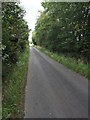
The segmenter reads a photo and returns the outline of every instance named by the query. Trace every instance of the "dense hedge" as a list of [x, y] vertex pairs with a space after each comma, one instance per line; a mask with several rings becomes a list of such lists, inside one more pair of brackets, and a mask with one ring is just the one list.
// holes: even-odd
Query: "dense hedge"
[[23, 9], [18, 3], [12, 2], [2, 2], [2, 47], [3, 51], [2, 49], [3, 66], [3, 75], [5, 75], [8, 68], [12, 66], [14, 65], [12, 64], [16, 64], [21, 53], [22, 52], [24, 52], [26, 44], [27, 44], [28, 40], [29, 33], [29, 29], [27, 23], [24, 19], [23, 16], [25, 15], [25, 11]]

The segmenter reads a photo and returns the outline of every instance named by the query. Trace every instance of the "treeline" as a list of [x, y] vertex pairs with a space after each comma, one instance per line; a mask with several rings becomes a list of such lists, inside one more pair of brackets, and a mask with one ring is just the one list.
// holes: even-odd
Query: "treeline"
[[27, 23], [24, 19], [23, 16], [25, 15], [25, 11], [23, 9], [18, 3], [12, 2], [2, 2], [2, 64], [3, 62], [2, 66], [3, 70], [2, 72], [4, 77], [8, 72], [8, 68], [10, 68], [17, 63], [19, 57], [22, 52], [24, 52], [25, 48], [26, 48], [26, 44], [28, 44], [28, 40], [29, 32], [30, 31], [28, 27]]
[[79, 2], [74, 3], [52, 2], [42, 2], [42, 6], [44, 7], [44, 11], [41, 12], [39, 18], [38, 18], [36, 23], [35, 30], [33, 33], [32, 39], [34, 44], [44, 47], [50, 50], [51, 51], [59, 53], [63, 53], [66, 55], [70, 55], [71, 57], [75, 57], [76, 59], [81, 58], [86, 62], [89, 62], [89, 52], [90, 40], [89, 42], [90, 34], [90, 5], [87, 1], [87, 3], [83, 2], [77, 3]]
[[14, 2], [2, 2], [2, 83], [3, 87], [2, 92], [2, 100], [3, 98], [2, 105], [3, 106], [2, 113], [2, 119], [4, 120], [10, 118], [22, 118], [23, 114], [23, 104], [24, 99], [23, 95], [26, 77], [28, 63], [29, 51], [29, 45], [28, 40], [30, 29], [29, 31], [28, 25], [24, 18], [25, 12], [25, 11], [18, 3]]

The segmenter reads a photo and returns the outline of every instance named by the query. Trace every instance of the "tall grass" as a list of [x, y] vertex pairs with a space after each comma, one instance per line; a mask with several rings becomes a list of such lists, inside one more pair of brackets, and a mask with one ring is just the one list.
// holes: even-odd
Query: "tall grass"
[[61, 54], [51, 52], [48, 50], [44, 48], [37, 46], [37, 48], [46, 54], [50, 57], [62, 64], [71, 69], [75, 71], [76, 71], [76, 72], [81, 74], [87, 78], [89, 78], [89, 65], [84, 63], [83, 61], [79, 59], [78, 61], [74, 58], [67, 57]]
[[8, 82], [4, 84], [6, 85], [2, 88], [4, 88], [3, 91], [3, 102], [2, 106], [3, 104], [2, 115], [3, 119], [5, 119], [11, 117], [17, 118], [21, 116], [19, 115], [21, 115], [23, 111], [22, 112], [23, 107], [22, 109], [22, 104], [24, 93], [23, 91], [26, 79], [27, 68], [28, 64], [29, 52], [29, 48], [27, 47], [24, 53], [21, 54], [17, 63], [16, 66], [14, 66], [12, 71], [9, 71], [8, 77], [7, 75], [5, 82], [6, 81]]

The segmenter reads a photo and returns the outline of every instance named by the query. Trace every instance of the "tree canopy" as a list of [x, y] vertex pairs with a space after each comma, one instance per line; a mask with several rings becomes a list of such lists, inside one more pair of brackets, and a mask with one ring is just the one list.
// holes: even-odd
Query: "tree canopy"
[[12, 66], [12, 64], [16, 64], [16, 63], [18, 60], [19, 56], [25, 49], [26, 45], [28, 42], [28, 38], [30, 30], [29, 29], [27, 23], [24, 19], [23, 16], [25, 15], [25, 11], [18, 3], [14, 2], [2, 2], [2, 47], [3, 51], [2, 52], [3, 64], [3, 68], [5, 67], [6, 70], [7, 67], [6, 66]]
[[58, 2], [42, 2], [42, 6], [44, 7], [44, 11], [40, 13], [40, 15], [36, 23], [35, 30], [33, 33], [32, 39], [34, 42], [34, 43], [38, 45], [46, 48], [54, 52], [58, 52], [58, 53], [62, 52], [65, 53], [69, 53], [76, 57], [78, 54], [78, 57], [82, 57], [81, 56], [88, 61], [89, 55], [89, 47], [90, 43], [89, 38], [90, 32], [89, 34], [90, 28], [90, 6], [88, 2], [87, 3], [83, 2], [77, 3], [79, 2], [74, 3], [68, 2], [70, 3]]

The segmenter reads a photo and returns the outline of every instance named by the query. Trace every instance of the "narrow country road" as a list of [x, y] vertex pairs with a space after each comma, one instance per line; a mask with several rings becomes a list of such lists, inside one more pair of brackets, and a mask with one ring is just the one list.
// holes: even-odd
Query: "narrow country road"
[[30, 58], [28, 70], [27, 82], [26, 86], [25, 95], [25, 118], [88, 118], [88, 80], [86, 79], [80, 75], [67, 68], [55, 61], [51, 59], [47, 56], [35, 48], [31, 48], [30, 51]]

